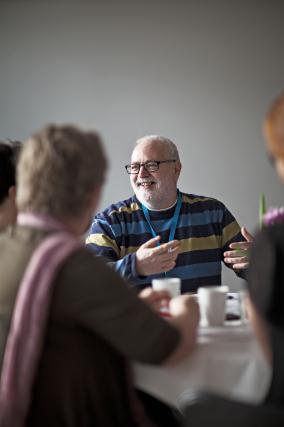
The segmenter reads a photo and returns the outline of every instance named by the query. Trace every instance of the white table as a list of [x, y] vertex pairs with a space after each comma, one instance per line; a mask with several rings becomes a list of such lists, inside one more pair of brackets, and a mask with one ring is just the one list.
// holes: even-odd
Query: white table
[[177, 365], [172, 367], [134, 364], [134, 372], [136, 387], [174, 406], [178, 406], [178, 400], [182, 393], [188, 390], [202, 390], [211, 391], [235, 399], [258, 404], [264, 397], [268, 389], [271, 379], [271, 370], [266, 361], [249, 325], [242, 325], [238, 322], [228, 322], [222, 327], [199, 328], [197, 345], [192, 355]]

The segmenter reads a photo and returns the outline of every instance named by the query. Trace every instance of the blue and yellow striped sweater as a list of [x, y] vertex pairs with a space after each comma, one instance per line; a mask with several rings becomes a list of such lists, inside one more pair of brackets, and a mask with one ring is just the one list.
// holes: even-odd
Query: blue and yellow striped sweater
[[[240, 227], [231, 213], [220, 201], [212, 198], [182, 193], [182, 204], [175, 235], [175, 239], [179, 240], [181, 245], [181, 252], [178, 257], [175, 268], [167, 273], [167, 277], [180, 277], [182, 281], [182, 292], [196, 291], [199, 286], [216, 285], [221, 284], [221, 262], [223, 258], [223, 254], [229, 247], [230, 243], [244, 240], [240, 232]], [[137, 198], [134, 196], [128, 199], [111, 205], [102, 212], [96, 215], [93, 222], [86, 242], [90, 250], [112, 262], [117, 272], [141, 289], [151, 284], [152, 278], [163, 277], [163, 273], [146, 277], [137, 276], [135, 265], [135, 253], [139, 246], [153, 237], [146, 221], [140, 203]], [[165, 211], [150, 211], [151, 222], [154, 229], [161, 237], [161, 243], [168, 242], [170, 225], [174, 211], [174, 207]]]

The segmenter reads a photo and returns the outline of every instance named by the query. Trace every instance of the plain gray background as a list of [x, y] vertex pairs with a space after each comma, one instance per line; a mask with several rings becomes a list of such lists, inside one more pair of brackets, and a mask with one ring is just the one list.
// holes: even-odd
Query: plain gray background
[[[100, 209], [110, 203], [129, 196], [132, 192], [123, 165], [128, 163], [135, 139], [146, 134], [162, 134], [176, 142], [180, 151], [183, 169], [179, 187], [183, 191], [216, 197], [225, 203], [241, 224], [253, 231], [257, 230], [259, 194], [264, 192], [268, 205], [281, 205], [283, 201], [283, 190], [266, 158], [261, 128], [262, 121], [269, 104], [284, 88], [284, 2], [280, 0], [208, 0], [80, 1], [19, 1], [0, 1], [0, 138], [24, 138], [48, 122], [71, 122], [86, 128], [97, 128], [103, 136], [110, 163], [110, 169]], [[225, 272], [224, 282], [236, 287], [241, 283], [232, 274]]]

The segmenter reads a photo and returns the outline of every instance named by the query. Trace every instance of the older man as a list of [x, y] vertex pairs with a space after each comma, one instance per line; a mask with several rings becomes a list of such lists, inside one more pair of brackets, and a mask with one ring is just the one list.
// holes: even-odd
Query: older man
[[152, 426], [140, 407], [131, 382], [130, 371], [127, 363], [128, 359], [157, 364], [164, 362], [174, 363], [187, 355], [194, 346], [198, 317], [198, 307], [190, 296], [181, 296], [172, 300], [169, 307], [170, 320], [166, 321], [156, 314], [152, 307], [165, 300], [165, 295], [155, 293], [150, 289], [143, 291], [142, 297], [148, 305], [117, 274], [98, 258], [91, 255], [80, 243], [80, 237], [90, 225], [92, 214], [98, 203], [106, 171], [106, 161], [99, 136], [93, 132], [84, 132], [72, 126], [58, 126], [52, 125], [43, 129], [25, 142], [18, 166], [17, 200], [19, 211], [16, 225], [10, 226], [0, 236], [0, 358], [1, 362], [0, 393], [0, 426], [7, 426], [101, 426], [105, 427], [122, 426]]
[[138, 140], [131, 157], [131, 163], [126, 166], [135, 195], [128, 199], [112, 205], [96, 216], [86, 242], [91, 250], [112, 262], [119, 273], [141, 288], [148, 286], [155, 277], [180, 277], [182, 281], [182, 292], [196, 291], [200, 285], [216, 285], [221, 283], [221, 261], [225, 260], [238, 273], [248, 265], [247, 250], [253, 237], [245, 229], [241, 229], [233, 216], [221, 202], [213, 198], [183, 193], [176, 188], [182, 166], [177, 148], [173, 142], [161, 136], [147, 136]]

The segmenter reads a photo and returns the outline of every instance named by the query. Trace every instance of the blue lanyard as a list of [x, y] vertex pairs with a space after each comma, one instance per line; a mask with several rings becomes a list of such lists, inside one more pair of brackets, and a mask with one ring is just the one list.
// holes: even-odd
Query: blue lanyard
[[[178, 197], [175, 209], [174, 214], [171, 221], [169, 238], [168, 242], [174, 240], [175, 233], [177, 225], [181, 207], [182, 203], [182, 196], [180, 192], [178, 192]], [[153, 237], [157, 237], [157, 234], [153, 228], [151, 223], [149, 211], [147, 207], [142, 204], [142, 208], [144, 215], [149, 227]], [[156, 245], [161, 245], [160, 241]]]

